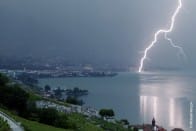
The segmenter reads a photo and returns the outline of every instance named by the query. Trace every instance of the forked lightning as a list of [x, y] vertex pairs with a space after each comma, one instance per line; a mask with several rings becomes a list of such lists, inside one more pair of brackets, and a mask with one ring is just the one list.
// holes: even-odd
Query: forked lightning
[[158, 41], [158, 37], [160, 34], [164, 34], [165, 35], [165, 39], [169, 41], [172, 47], [179, 49], [180, 53], [184, 55], [185, 57], [185, 54], [182, 47], [178, 46], [175, 44], [173, 42], [167, 35], [169, 33], [173, 31], [171, 30], [173, 30], [176, 18], [176, 16], [177, 16], [179, 12], [182, 7], [182, 0], [178, 0], [178, 5], [173, 15], [172, 15], [170, 27], [167, 29], [161, 29], [157, 31], [154, 35], [154, 39], [153, 40], [147, 48], [145, 49], [144, 54], [140, 61], [140, 65], [138, 71], [138, 72], [142, 72], [144, 64], [144, 60], [145, 61], [150, 50], [157, 42]]

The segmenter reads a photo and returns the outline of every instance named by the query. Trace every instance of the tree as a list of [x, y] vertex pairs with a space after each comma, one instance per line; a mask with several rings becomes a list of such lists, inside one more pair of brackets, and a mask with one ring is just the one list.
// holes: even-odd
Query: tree
[[122, 124], [123, 123], [125, 125], [129, 125], [129, 121], [126, 119], [122, 119], [120, 120]]
[[111, 109], [102, 109], [99, 111], [99, 115], [102, 117], [113, 117], [115, 115], [113, 110]]
[[45, 92], [49, 92], [51, 89], [51, 87], [49, 85], [45, 85], [44, 90]]
[[60, 98], [62, 97], [62, 92], [63, 92], [60, 88], [59, 86], [55, 91], [54, 89], [55, 97]]

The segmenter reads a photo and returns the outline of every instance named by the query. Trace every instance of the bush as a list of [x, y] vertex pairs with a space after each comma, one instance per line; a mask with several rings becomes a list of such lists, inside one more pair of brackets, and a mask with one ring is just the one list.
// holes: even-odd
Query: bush
[[49, 92], [51, 89], [51, 87], [49, 85], [45, 85], [44, 90], [45, 92]]
[[126, 119], [122, 119], [120, 120], [122, 124], [127, 125], [129, 125], [129, 121]]
[[66, 100], [66, 102], [71, 104], [78, 105], [83, 105], [85, 103], [81, 100], [79, 100], [75, 97], [68, 96]]
[[99, 111], [99, 115], [103, 117], [113, 117], [115, 115], [113, 110], [111, 109], [102, 109]]

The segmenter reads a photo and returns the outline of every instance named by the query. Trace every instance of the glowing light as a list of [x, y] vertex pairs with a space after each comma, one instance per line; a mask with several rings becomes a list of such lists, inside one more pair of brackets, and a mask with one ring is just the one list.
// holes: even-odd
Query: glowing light
[[176, 16], [177, 16], [179, 12], [182, 7], [182, 0], [178, 0], [178, 4], [177, 8], [172, 16], [171, 21], [170, 27], [167, 29], [161, 29], [157, 31], [154, 35], [154, 39], [149, 46], [145, 49], [144, 54], [140, 61], [140, 65], [138, 71], [138, 72], [142, 72], [144, 64], [144, 62], [147, 57], [148, 53], [150, 50], [154, 45], [155, 44], [156, 44], [158, 40], [158, 36], [163, 33], [168, 34], [166, 33], [172, 32], [172, 31], [174, 27]]
[[140, 96], [140, 114], [143, 119], [143, 123], [145, 123], [146, 116], [145, 116], [147, 113], [146, 114], [147, 110], [147, 96]]
[[157, 116], [158, 108], [157, 110], [158, 104], [157, 106], [158, 102], [158, 98], [157, 97], [153, 97], [153, 116], [156, 120]]
[[170, 103], [169, 110], [170, 122], [170, 126], [174, 126], [175, 124], [174, 123], [175, 119], [174, 115], [175, 111], [175, 103], [174, 99], [170, 99], [169, 105]]

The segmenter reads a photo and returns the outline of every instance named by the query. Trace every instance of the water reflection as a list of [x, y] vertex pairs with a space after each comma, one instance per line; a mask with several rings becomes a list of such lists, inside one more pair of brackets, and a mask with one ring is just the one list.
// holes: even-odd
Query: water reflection
[[169, 115], [170, 123], [171, 128], [173, 126], [174, 126], [175, 119], [174, 121], [175, 115], [174, 117], [175, 109], [175, 103], [174, 99], [170, 99], [169, 104], [169, 113], [170, 117]]
[[[194, 109], [195, 96], [191, 95], [194, 94], [189, 92], [189, 86], [182, 77], [178, 77], [170, 75], [157, 75], [157, 73], [155, 78], [154, 74], [147, 74], [149, 75], [145, 75], [141, 77], [140, 96], [140, 115], [142, 119], [143, 123], [149, 123], [152, 119], [154, 117], [159, 125], [161, 125], [167, 128], [167, 129], [171, 129], [175, 127], [182, 128], [185, 130], [192, 131], [196, 128], [195, 127], [194, 119], [196, 115]], [[193, 91], [193, 89], [190, 90]]]
[[[140, 96], [140, 103], [141, 107], [140, 108], [140, 114], [142, 119], [143, 117], [143, 123], [148, 123], [154, 118], [156, 119], [158, 123], [164, 126], [172, 128], [172, 127], [176, 127], [185, 128], [184, 123], [188, 123], [185, 121], [189, 119], [182, 119], [190, 115], [190, 120], [189, 124], [191, 129], [193, 125], [193, 105], [188, 103], [190, 102], [189, 101], [183, 100], [180, 98], [181, 99], [167, 98], [161, 98], [153, 96]], [[187, 112], [188, 110], [189, 108], [190, 112], [188, 112], [185, 114], [187, 115], [183, 116], [187, 109]]]
[[190, 105], [190, 120], [189, 124], [191, 125], [189, 125], [191, 130], [193, 127], [193, 112], [194, 106], [191, 100]]

